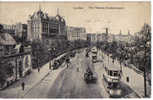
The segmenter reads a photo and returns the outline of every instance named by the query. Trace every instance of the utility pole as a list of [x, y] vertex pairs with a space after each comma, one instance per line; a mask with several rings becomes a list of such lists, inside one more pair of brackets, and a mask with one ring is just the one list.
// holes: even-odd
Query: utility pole
[[18, 66], [18, 61], [16, 57], [15, 61], [16, 59], [16, 81], [18, 77], [18, 68], [17, 70]]
[[143, 65], [144, 69], [144, 93], [145, 97], [147, 97], [147, 93], [146, 82], [146, 65], [145, 67], [146, 63], [146, 41], [145, 39], [144, 51], [145, 49], [144, 54], [144, 58], [145, 56], [144, 63], [144, 67]]
[[49, 60], [49, 69], [51, 69], [51, 49], [47, 50], [49, 51], [49, 58], [48, 56]]
[[39, 48], [37, 44], [37, 56], [36, 54], [37, 59], [37, 63], [38, 73], [40, 71], [39, 62], [39, 56], [38, 58], [39, 52], [38, 54]]

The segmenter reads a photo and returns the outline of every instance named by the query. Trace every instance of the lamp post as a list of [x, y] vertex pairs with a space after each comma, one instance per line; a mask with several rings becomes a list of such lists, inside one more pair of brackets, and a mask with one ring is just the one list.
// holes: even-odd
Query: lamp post
[[54, 57], [54, 54], [55, 48], [51, 48], [53, 49], [48, 49], [49, 53], [49, 69], [51, 69], [51, 68], [52, 62], [51, 64], [52, 60], [51, 62], [51, 57]]
[[36, 47], [37, 50], [36, 55], [37, 63], [38, 73], [40, 71], [39, 62], [39, 56], [38, 58], [39, 52], [38, 54], [39, 50], [38, 44]]
[[49, 60], [49, 69], [51, 69], [51, 58], [50, 60], [51, 56], [51, 49], [48, 49], [49, 53], [49, 58], [48, 56]]

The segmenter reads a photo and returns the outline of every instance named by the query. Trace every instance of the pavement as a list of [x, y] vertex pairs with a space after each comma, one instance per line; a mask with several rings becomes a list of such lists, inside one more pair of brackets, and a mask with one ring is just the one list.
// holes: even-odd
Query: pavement
[[[57, 71], [57, 74], [55, 70], [54, 72], [49, 69], [49, 61], [48, 63], [44, 65], [41, 67], [39, 72], [38, 73], [38, 69], [33, 69], [31, 73], [18, 81], [17, 81], [10, 86], [5, 89], [0, 91], [0, 98], [21, 98], [28, 94], [29, 90], [30, 91], [36, 86], [46, 77], [52, 73], [55, 75], [54, 79], [61, 70], [60, 68], [58, 73]], [[25, 84], [25, 89], [23, 92], [21, 85], [22, 82], [26, 83]], [[56, 74], [56, 75], [54, 74], [55, 72]]]

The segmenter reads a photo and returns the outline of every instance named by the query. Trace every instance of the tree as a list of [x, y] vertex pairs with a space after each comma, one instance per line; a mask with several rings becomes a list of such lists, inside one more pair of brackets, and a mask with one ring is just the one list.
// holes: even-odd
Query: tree
[[[147, 69], [151, 69], [151, 26], [147, 24], [144, 24], [144, 25], [141, 30], [142, 31], [138, 32], [136, 37], [135, 38], [135, 47], [136, 45], [135, 51], [137, 51], [137, 55], [139, 53], [143, 53], [143, 55], [140, 55], [139, 58], [137, 56], [137, 59], [141, 59], [139, 60], [141, 61], [137, 63], [139, 64], [136, 64], [140, 66], [140, 62], [142, 61], [144, 61], [142, 62], [146, 64], [143, 64], [145, 68], [146, 66]], [[145, 60], [146, 61], [143, 60], [144, 58]], [[142, 67], [141, 69], [143, 69]]]

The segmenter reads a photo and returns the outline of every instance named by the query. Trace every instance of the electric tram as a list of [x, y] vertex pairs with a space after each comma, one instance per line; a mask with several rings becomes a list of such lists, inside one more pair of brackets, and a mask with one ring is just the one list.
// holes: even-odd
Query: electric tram
[[92, 61], [94, 64], [97, 60], [97, 49], [98, 48], [94, 47], [91, 49], [92, 57]]
[[104, 67], [105, 69], [105, 73], [103, 75], [104, 81], [104, 85], [107, 92], [109, 93], [110, 97], [120, 97], [122, 95], [122, 91], [120, 86], [121, 74], [121, 69], [118, 63], [116, 62], [108, 62], [110, 63], [105, 63]]

